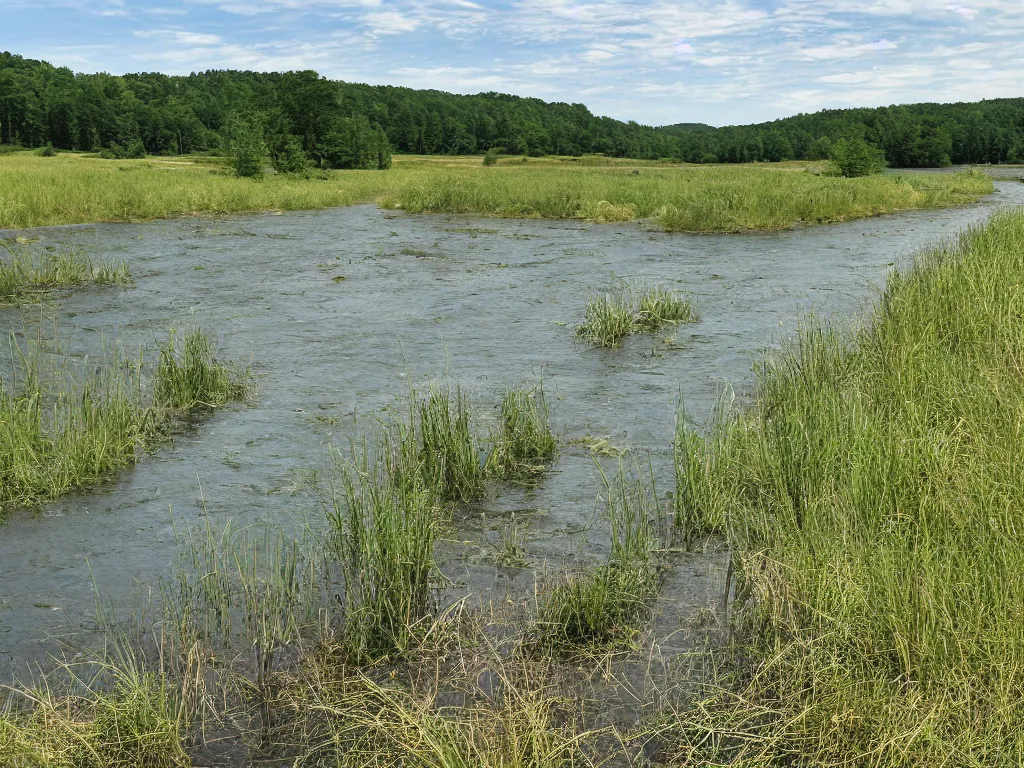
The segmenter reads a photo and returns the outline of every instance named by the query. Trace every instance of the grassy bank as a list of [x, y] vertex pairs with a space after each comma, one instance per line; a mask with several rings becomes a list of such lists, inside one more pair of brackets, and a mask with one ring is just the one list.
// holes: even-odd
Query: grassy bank
[[724, 686], [675, 721], [679, 758], [702, 764], [782, 765], [1021, 765], [1024, 758], [1024, 509], [1024, 464], [1020, 460], [1024, 419], [1024, 316], [1020, 311], [1024, 278], [1024, 212], [1014, 211], [962, 235], [955, 244], [920, 257], [913, 269], [891, 277], [886, 292], [863, 329], [847, 337], [809, 321], [790, 347], [764, 364], [753, 407], [725, 419], [706, 440], [685, 433], [680, 439], [680, 512], [726, 533], [735, 552], [740, 640]]
[[411, 212], [433, 212], [505, 217], [533, 217], [611, 222], [647, 219], [667, 231], [729, 232], [784, 229], [804, 223], [833, 222], [905, 210], [963, 204], [993, 191], [992, 180], [983, 174], [880, 176], [858, 179], [828, 178], [789, 166], [689, 167], [627, 167], [581, 163], [516, 163], [488, 168], [457, 163], [401, 162], [388, 172], [339, 171], [312, 178], [269, 176], [259, 181], [229, 176], [220, 166], [183, 160], [110, 161], [66, 153], [49, 159], [23, 153], [0, 157], [0, 229], [106, 221], [137, 221], [187, 214], [313, 209], [373, 202]]

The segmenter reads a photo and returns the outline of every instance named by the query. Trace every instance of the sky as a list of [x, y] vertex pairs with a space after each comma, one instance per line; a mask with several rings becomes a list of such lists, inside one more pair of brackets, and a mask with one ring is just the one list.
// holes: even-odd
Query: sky
[[1024, 0], [646, 0], [510, 0], [107, 0], [0, 0], [0, 49], [82, 72], [161, 72], [178, 75], [209, 69], [276, 71], [314, 69], [333, 79], [470, 93], [494, 91], [588, 105], [594, 113], [654, 125], [693, 121], [719, 125], [759, 122], [818, 109], [930, 101], [963, 101], [1024, 95]]

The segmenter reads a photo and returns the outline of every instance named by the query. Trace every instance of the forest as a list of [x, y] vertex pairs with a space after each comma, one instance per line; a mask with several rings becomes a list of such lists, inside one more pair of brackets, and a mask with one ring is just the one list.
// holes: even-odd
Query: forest
[[280, 170], [293, 170], [302, 165], [337, 168], [388, 167], [391, 152], [460, 155], [493, 152], [538, 156], [594, 154], [641, 159], [668, 159], [700, 164], [828, 159], [837, 141], [862, 139], [884, 152], [887, 163], [895, 167], [938, 167], [952, 164], [1024, 162], [1024, 98], [988, 100], [975, 103], [903, 105], [869, 109], [829, 110], [753, 125], [717, 128], [692, 122], [657, 128], [593, 115], [584, 104], [548, 103], [538, 99], [491, 93], [469, 95], [332, 81], [313, 71], [274, 73], [210, 71], [180, 77], [149, 73], [123, 75], [83, 74], [6, 52], [0, 54], [0, 144], [102, 152], [112, 156], [223, 153], [234, 143], [260, 142]]

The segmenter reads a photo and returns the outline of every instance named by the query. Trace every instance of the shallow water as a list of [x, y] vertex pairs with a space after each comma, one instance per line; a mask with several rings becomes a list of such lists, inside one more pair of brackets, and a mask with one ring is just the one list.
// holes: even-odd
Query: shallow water
[[[0, 530], [0, 682], [57, 649], [55, 638], [87, 634], [94, 616], [94, 585], [107, 600], [150, 588], [170, 573], [178, 557], [174, 531], [199, 522], [205, 509], [214, 526], [271, 519], [292, 527], [323, 519], [303, 478], [328, 464], [328, 445], [356, 436], [373, 415], [416, 387], [447, 376], [470, 393], [485, 424], [505, 387], [544, 378], [555, 431], [565, 439], [594, 434], [651, 459], [662, 496], [671, 489], [673, 414], [678, 396], [699, 423], [727, 388], [749, 391], [751, 363], [807, 310], [838, 319], [851, 317], [882, 286], [889, 266], [987, 216], [999, 205], [1024, 203], [1024, 184], [1000, 182], [998, 194], [976, 206], [944, 211], [926, 211], [767, 235], [696, 236], [650, 232], [635, 226], [404, 215], [364, 206], [315, 212], [33, 230], [44, 242], [83, 245], [94, 259], [127, 259], [137, 284], [129, 290], [85, 290], [40, 308], [0, 310], [0, 324], [19, 330], [56, 316], [73, 355], [94, 354], [113, 337], [130, 350], [166, 337], [168, 329], [199, 325], [216, 336], [223, 359], [251, 360], [260, 390], [254, 405], [228, 408], [95, 492], [67, 497], [34, 512], [16, 512]], [[512, 490], [459, 515], [456, 533], [444, 545], [444, 569], [459, 590], [489, 597], [530, 592], [533, 576], [492, 564], [498, 534], [514, 511], [526, 527], [525, 542], [532, 567], [557, 571], [567, 560], [597, 558], [607, 543], [606, 523], [597, 518], [598, 473], [587, 449], [569, 446], [540, 488]], [[663, 282], [694, 294], [703, 320], [653, 336], [634, 337], [618, 350], [583, 349], [572, 338], [590, 293], [609, 286], [617, 276]], [[671, 575], [660, 603], [665, 631], [711, 601], [720, 602], [723, 584], [721, 555], [687, 555]]]

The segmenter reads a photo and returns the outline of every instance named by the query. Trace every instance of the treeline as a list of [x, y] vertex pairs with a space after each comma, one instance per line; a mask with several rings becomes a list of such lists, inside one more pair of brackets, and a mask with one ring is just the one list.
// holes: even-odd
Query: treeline
[[280, 73], [214, 71], [174, 77], [153, 73], [128, 75], [82, 74], [4, 52], [0, 56], [0, 143], [129, 154], [177, 154], [230, 151], [233, 141], [258, 141], [281, 168], [308, 163], [329, 167], [387, 167], [391, 151], [426, 154], [468, 154], [499, 150], [513, 154], [606, 155], [644, 159], [671, 159], [692, 162], [743, 162], [830, 158], [837, 143], [864, 140], [882, 150], [889, 165], [906, 167], [989, 162], [1024, 162], [1024, 99], [1002, 99], [969, 104], [922, 104], [874, 109], [829, 110], [758, 125], [718, 128], [694, 123], [658, 128], [593, 115], [583, 104], [554, 103], [494, 93], [464, 96], [435, 91], [330, 81], [311, 71]]
[[718, 128], [687, 124], [665, 127], [658, 130], [678, 138], [678, 157], [689, 162], [747, 162], [829, 158], [837, 141], [862, 139], [883, 151], [888, 164], [897, 167], [939, 167], [952, 164], [1024, 162], [1024, 98], [950, 104], [925, 103], [866, 109], [827, 110], [811, 114], [803, 114], [763, 124]]

